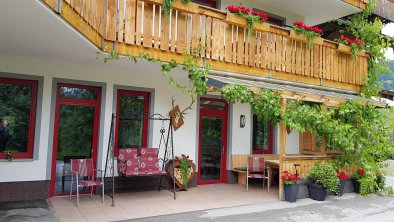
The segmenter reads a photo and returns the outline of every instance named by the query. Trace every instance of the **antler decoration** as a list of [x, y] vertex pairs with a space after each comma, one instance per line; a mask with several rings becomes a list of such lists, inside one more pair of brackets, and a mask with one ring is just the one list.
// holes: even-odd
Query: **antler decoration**
[[193, 99], [188, 107], [187, 107], [183, 110], [181, 112], [182, 116], [186, 115], [187, 113], [186, 112], [187, 110], [191, 110], [192, 108], [193, 103], [194, 105], [195, 100]]

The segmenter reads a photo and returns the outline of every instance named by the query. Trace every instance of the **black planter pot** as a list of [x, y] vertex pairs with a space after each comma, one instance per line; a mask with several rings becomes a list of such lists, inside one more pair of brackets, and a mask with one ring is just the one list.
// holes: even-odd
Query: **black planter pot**
[[340, 196], [344, 195], [343, 194], [344, 189], [345, 185], [345, 181], [341, 180], [340, 180], [339, 195]]
[[325, 199], [326, 194], [326, 190], [323, 185], [319, 185], [311, 182], [307, 182], [306, 184], [308, 188], [308, 193], [310, 198], [314, 200], [320, 201], [324, 201]]
[[360, 191], [360, 183], [357, 181], [359, 180], [353, 179], [352, 180], [354, 191], [355, 193], [359, 193]]
[[298, 196], [299, 188], [299, 184], [294, 184], [290, 185], [284, 185], [285, 199], [287, 201], [291, 203], [297, 202], [296, 201]]

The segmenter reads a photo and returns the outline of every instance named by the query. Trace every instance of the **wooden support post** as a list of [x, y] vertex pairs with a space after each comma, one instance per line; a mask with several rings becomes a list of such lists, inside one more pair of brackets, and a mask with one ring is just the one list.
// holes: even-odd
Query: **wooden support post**
[[[287, 133], [286, 129], [286, 125], [282, 122], [282, 123], [280, 126], [280, 130], [279, 137], [280, 135], [279, 150], [279, 175], [284, 169], [284, 159], [286, 152], [286, 133]], [[279, 198], [280, 200], [284, 200], [284, 193], [283, 182], [280, 178], [279, 181]], [[281, 98], [282, 113], [285, 113], [287, 104], [287, 99], [285, 98]]]

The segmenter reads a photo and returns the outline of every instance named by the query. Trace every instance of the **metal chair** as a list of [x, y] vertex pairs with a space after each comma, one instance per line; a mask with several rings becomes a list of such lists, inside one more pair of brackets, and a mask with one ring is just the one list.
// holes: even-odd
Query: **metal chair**
[[[90, 189], [90, 195], [92, 198], [93, 187], [96, 186], [102, 186], [102, 200], [104, 203], [104, 182], [103, 171], [98, 169], [94, 169], [93, 166], [93, 160], [92, 158], [89, 158], [85, 159], [71, 159], [71, 172], [72, 176], [70, 192], [70, 201], [71, 203], [72, 192], [74, 181], [74, 175], [76, 179], [77, 191], [77, 206], [79, 206], [79, 188], [82, 187], [89, 187]], [[96, 171], [99, 171], [101, 174], [101, 179], [97, 181], [96, 175]], [[80, 178], [83, 178], [83, 180], [80, 180]], [[88, 178], [87, 181], [85, 178]]]
[[267, 180], [268, 192], [269, 192], [270, 185], [269, 182], [269, 176], [271, 175], [266, 175], [266, 169], [268, 173], [270, 168], [265, 166], [265, 161], [263, 157], [255, 157], [249, 156], [247, 162], [247, 167], [246, 184], [247, 190], [248, 192], [249, 178], [254, 178], [263, 179], [263, 190], [264, 188], [264, 184], [265, 180]]

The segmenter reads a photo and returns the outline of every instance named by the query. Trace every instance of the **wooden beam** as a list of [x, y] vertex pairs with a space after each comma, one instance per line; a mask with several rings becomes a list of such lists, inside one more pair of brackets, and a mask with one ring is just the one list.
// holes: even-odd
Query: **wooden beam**
[[[286, 155], [286, 126], [282, 121], [282, 124], [280, 126], [280, 130], [279, 137], [280, 135], [279, 150], [279, 173], [283, 171], [284, 167], [284, 159]], [[279, 198], [280, 200], [284, 200], [284, 191], [283, 182], [280, 178], [279, 183]], [[287, 101], [286, 97], [281, 99], [282, 113], [285, 113], [286, 111]]]

